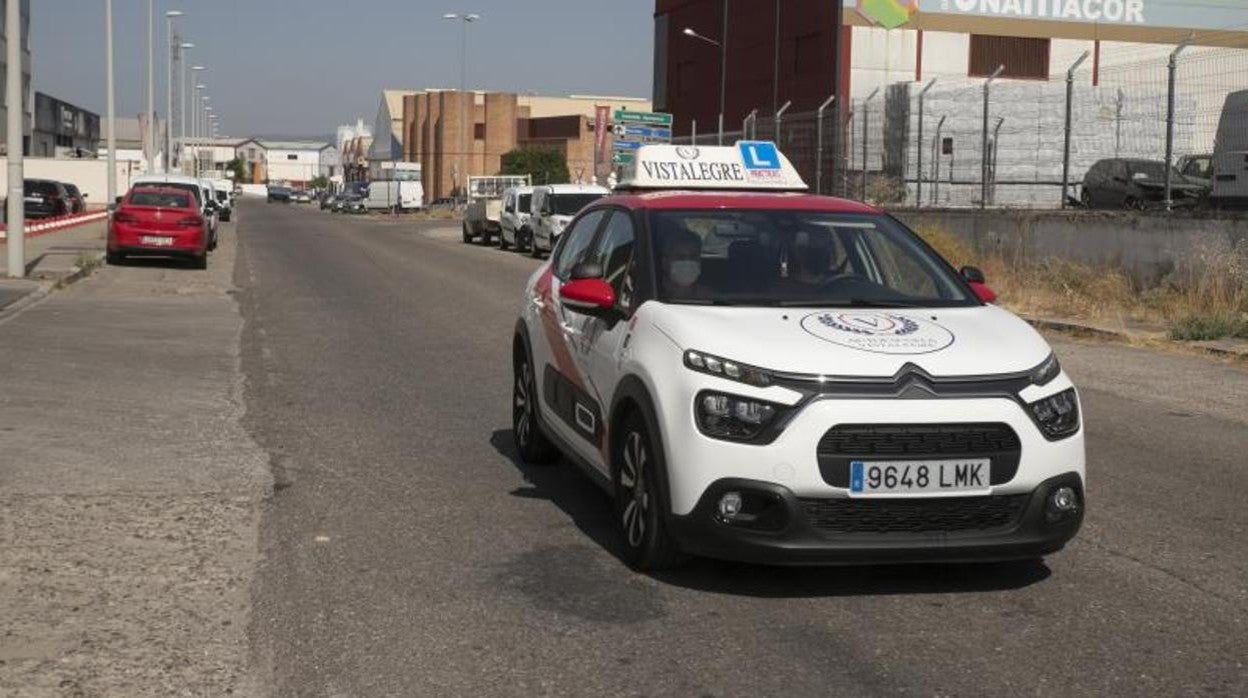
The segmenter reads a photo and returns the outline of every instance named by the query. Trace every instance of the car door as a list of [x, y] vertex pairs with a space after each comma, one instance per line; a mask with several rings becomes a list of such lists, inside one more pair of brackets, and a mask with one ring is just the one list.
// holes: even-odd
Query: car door
[[[616, 300], [616, 313], [609, 317], [582, 314], [576, 323], [579, 342], [574, 343], [574, 358], [583, 368], [588, 390], [597, 402], [600, 415], [607, 415], [620, 379], [621, 368], [627, 357], [631, 325], [630, 321], [636, 295], [635, 270], [636, 237], [634, 221], [630, 210], [613, 208], [585, 261], [597, 265], [603, 272], [603, 277], [613, 289]], [[592, 463], [609, 476], [609, 458], [605, 428], [600, 442], [598, 458]]]
[[576, 356], [581, 351], [573, 346], [580, 339], [579, 316], [563, 306], [559, 296], [560, 285], [570, 280], [572, 269], [584, 259], [607, 212], [603, 209], [595, 209], [584, 213], [571, 224], [568, 232], [552, 254], [550, 262], [535, 284], [530, 302], [536, 313], [536, 323], [530, 323], [530, 338], [543, 422], [554, 434], [581, 456], [592, 463], [596, 462], [602, 430], [596, 402], [588, 391], [588, 384]]

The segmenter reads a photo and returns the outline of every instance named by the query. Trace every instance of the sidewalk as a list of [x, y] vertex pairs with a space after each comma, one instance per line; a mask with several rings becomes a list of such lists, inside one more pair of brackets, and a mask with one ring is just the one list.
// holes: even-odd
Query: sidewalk
[[1230, 338], [1226, 339], [1205, 341], [1183, 341], [1170, 339], [1169, 334], [1164, 328], [1157, 327], [1131, 326], [1126, 327], [1070, 318], [1062, 318], [1022, 315], [1023, 319], [1037, 329], [1064, 333], [1076, 336], [1139, 344], [1162, 344], [1178, 347], [1196, 348], [1210, 354], [1241, 360], [1248, 360], [1248, 341]]
[[[244, 430], [239, 342], [244, 323], [232, 294], [236, 238], [231, 225], [205, 271], [159, 262], [100, 268], [88, 278], [27, 307], [20, 314], [0, 313], [0, 352], [10, 370], [0, 370], [0, 614], [0, 696], [257, 695], [248, 660], [249, 590], [258, 555], [257, 525], [260, 502], [271, 490], [266, 455]], [[64, 269], [84, 250], [99, 252], [99, 228], [40, 241], [37, 268]]]
[[[0, 313], [37, 299], [54, 288], [71, 283], [101, 262], [105, 251], [107, 224], [104, 220], [27, 238], [24, 242], [27, 279], [11, 279], [0, 274]], [[0, 265], [7, 257], [7, 243], [0, 240]]]

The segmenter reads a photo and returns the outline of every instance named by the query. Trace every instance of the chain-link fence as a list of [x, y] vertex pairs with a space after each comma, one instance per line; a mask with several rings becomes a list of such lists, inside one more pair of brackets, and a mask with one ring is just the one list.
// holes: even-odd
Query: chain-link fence
[[[1093, 68], [1093, 61], [1070, 55], [1068, 65], [1052, 64], [1052, 80], [963, 79], [956, 83], [940, 80], [928, 85], [899, 81], [840, 107], [829, 103], [823, 111], [766, 116], [749, 117], [723, 136], [727, 144], [742, 137], [775, 139], [814, 191], [907, 206], [1055, 208], [1065, 206], [1156, 208], [1201, 206], [1222, 201], [1248, 201], [1248, 50], [1236, 48], [1139, 46], [1116, 49], [1113, 59]], [[719, 134], [711, 132], [676, 139], [680, 143], [715, 144]], [[1173, 165], [1167, 178], [1166, 159]]]

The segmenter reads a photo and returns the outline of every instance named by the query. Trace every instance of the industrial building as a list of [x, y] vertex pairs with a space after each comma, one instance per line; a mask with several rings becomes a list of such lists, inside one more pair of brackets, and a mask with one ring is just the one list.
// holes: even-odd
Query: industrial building
[[[517, 148], [532, 146], [555, 150], [565, 157], [572, 180], [589, 181], [594, 175], [594, 145], [593, 120], [596, 106], [649, 112], [651, 103], [643, 98], [580, 95], [554, 96], [493, 92], [428, 89], [416, 91], [387, 90], [383, 94], [367, 155], [371, 161], [391, 160], [421, 163], [426, 201], [454, 195], [467, 176], [498, 174], [502, 155]], [[344, 152], [344, 165], [359, 151], [358, 147]], [[473, 106], [470, 116], [466, 110], [470, 98]], [[601, 163], [601, 176], [608, 164]]]
[[32, 133], [32, 144], [28, 154], [37, 157], [95, 157], [99, 145], [101, 120], [98, 114], [40, 92], [35, 93], [34, 125]]

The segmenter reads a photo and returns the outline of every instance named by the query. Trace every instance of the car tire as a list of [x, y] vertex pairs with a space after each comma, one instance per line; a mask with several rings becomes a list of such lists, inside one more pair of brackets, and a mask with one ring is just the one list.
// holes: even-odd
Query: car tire
[[531, 234], [528, 238], [529, 245], [528, 246], [528, 251], [531, 257], [535, 259], [542, 259], [542, 254], [538, 247], [535, 237]]
[[1088, 191], [1085, 189], [1080, 192], [1080, 202], [1083, 207], [1090, 209], [1091, 207], [1091, 197]]
[[119, 252], [107, 251], [106, 254], [106, 264], [110, 266], [124, 266], [126, 259], [125, 255]]
[[1143, 201], [1131, 196], [1127, 196], [1124, 200], [1124, 206], [1127, 210], [1142, 211], [1144, 208]]
[[504, 233], [500, 231], [498, 244], [498, 248], [504, 251], [509, 248], [509, 244], [507, 241]]
[[540, 429], [535, 377], [528, 351], [521, 347], [517, 349], [513, 364], [513, 437], [516, 450], [522, 462], [533, 465], [544, 465], [554, 463], [559, 457], [559, 451]]
[[198, 270], [206, 270], [208, 267], [208, 256], [206, 252], [205, 253], [192, 259], [192, 268]]
[[637, 571], [658, 571], [678, 566], [687, 559], [681, 552], [668, 532], [658, 483], [664, 472], [660, 462], [661, 456], [641, 414], [633, 412], [622, 420], [620, 431], [621, 436], [613, 449], [612, 479], [615, 523], [621, 536], [623, 561]]
[[470, 230], [466, 221], [462, 225], [463, 242], [467, 244], [471, 242], [473, 236], [470, 234]]

